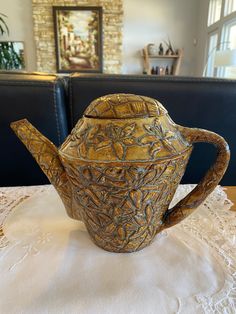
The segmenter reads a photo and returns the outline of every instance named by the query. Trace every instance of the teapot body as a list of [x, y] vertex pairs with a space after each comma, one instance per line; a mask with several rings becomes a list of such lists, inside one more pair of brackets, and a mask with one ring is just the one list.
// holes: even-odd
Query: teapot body
[[178, 185], [184, 173], [186, 165], [192, 150], [191, 146], [176, 129], [174, 124], [168, 116], [164, 115], [159, 117], [116, 119], [104, 119], [83, 117], [78, 123], [59, 151], [59, 155], [71, 185], [71, 194], [74, 212], [73, 217], [79, 216], [85, 224], [91, 237], [96, 244], [104, 249], [114, 252], [130, 252], [138, 250], [148, 245], [162, 228], [162, 218], [169, 206]]
[[[196, 128], [189, 128], [177, 125], [172, 121], [164, 107], [156, 100], [148, 97], [129, 94], [112, 94], [98, 98], [91, 103], [66, 140], [59, 149], [44, 136], [25, 119], [11, 123], [11, 127], [33, 156], [60, 196], [70, 217], [84, 222], [92, 239], [99, 247], [112, 252], [130, 252], [139, 250], [150, 244], [157, 233], [178, 223], [193, 212], [217, 186], [228, 166], [230, 155], [228, 144], [221, 136], [213, 132]], [[216, 160], [196, 187], [171, 209], [169, 205], [184, 173], [192, 148], [192, 144], [198, 142], [205, 142], [213, 144], [217, 150]]]

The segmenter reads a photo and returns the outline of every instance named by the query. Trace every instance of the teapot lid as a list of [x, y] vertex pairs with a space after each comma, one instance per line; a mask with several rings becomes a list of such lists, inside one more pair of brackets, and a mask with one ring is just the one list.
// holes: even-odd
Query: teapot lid
[[176, 156], [185, 151], [189, 146], [178, 130], [175, 124], [169, 116], [165, 108], [156, 100], [145, 96], [141, 96], [130, 94], [111, 94], [99, 98], [93, 101], [86, 110], [82, 119], [80, 119], [59, 150], [59, 153], [63, 159], [68, 160], [76, 159], [89, 161], [104, 162], [123, 161], [121, 162], [146, 161], [164, 159]]
[[109, 94], [105, 96], [100, 97], [92, 101], [84, 113], [84, 116], [90, 118], [103, 118], [114, 119], [135, 118], [156, 117], [161, 116], [167, 114], [167, 110], [163, 107], [161, 103], [156, 100], [149, 97], [136, 95], [132, 94], [125, 94], [122, 93], [118, 94]]

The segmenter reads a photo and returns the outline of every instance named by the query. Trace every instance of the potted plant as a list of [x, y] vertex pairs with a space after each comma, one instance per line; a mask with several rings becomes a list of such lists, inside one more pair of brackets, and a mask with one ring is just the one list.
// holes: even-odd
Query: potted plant
[[6, 33], [9, 35], [9, 30], [7, 25], [5, 21], [5, 17], [6, 18], [8, 17], [2, 13], [0, 13], [0, 32], [2, 36], [5, 32]]
[[[22, 54], [17, 52], [14, 46], [14, 42], [8, 41], [3, 41], [1, 42], [0, 43], [0, 70], [7, 70], [22, 69], [24, 66], [24, 61], [23, 56]], [[0, 13], [0, 37], [4, 35], [5, 34], [9, 35], [9, 29], [5, 20], [6, 20], [7, 16], [2, 13]]]

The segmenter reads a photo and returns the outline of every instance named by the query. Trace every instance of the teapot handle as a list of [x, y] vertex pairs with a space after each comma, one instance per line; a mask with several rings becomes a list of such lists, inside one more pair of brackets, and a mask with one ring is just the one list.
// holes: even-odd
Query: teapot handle
[[195, 128], [190, 128], [179, 126], [177, 126], [179, 131], [183, 136], [189, 143], [204, 142], [211, 143], [216, 147], [217, 151], [217, 157], [214, 164], [212, 165], [203, 178], [195, 188], [185, 197], [180, 201], [172, 208], [167, 210], [164, 215], [162, 219], [163, 223], [163, 229], [168, 228], [180, 222], [194, 211], [206, 198], [214, 189], [217, 185], [223, 176], [227, 168], [229, 162], [230, 156], [230, 152], [229, 147], [227, 143], [222, 137], [215, 133], [207, 130]]

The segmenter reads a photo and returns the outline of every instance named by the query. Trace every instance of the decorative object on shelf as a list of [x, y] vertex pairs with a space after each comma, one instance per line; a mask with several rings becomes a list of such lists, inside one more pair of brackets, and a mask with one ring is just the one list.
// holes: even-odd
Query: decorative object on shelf
[[[59, 150], [25, 119], [12, 123], [11, 127], [32, 154], [59, 194], [70, 217], [84, 222], [92, 239], [99, 247], [112, 252], [131, 252], [139, 250], [150, 244], [157, 233], [180, 222], [195, 210], [215, 188], [221, 179], [228, 165], [230, 155], [228, 145], [222, 137], [210, 131], [176, 125], [169, 116], [165, 108], [156, 100], [148, 97], [129, 94], [112, 94], [95, 99], [88, 107], [83, 116], [78, 122]], [[169, 210], [169, 205], [184, 173], [189, 158], [193, 148], [192, 144], [198, 142], [206, 142], [215, 145], [217, 149], [217, 159], [197, 186], [185, 197]]]
[[2, 41], [1, 43], [0, 41], [0, 70], [22, 70], [25, 68], [24, 53], [24, 44], [25, 43], [21, 42]]
[[147, 48], [149, 55], [156, 55], [158, 50], [157, 49], [156, 45], [152, 43], [151, 43], [147, 45]]
[[56, 49], [57, 71], [62, 73], [77, 72], [102, 72], [103, 65], [102, 64], [102, 8], [90, 6], [88, 7], [77, 7], [64, 6], [60, 7], [53, 7]]
[[168, 41], [164, 41], [167, 47], [166, 53], [164, 54], [169, 55], [175, 55], [175, 53], [173, 47], [169, 38], [168, 37]]
[[164, 55], [164, 49], [162, 43], [160, 43], [159, 48], [159, 55]]
[[166, 66], [165, 71], [165, 75], [169, 75], [170, 73], [169, 72], [169, 68], [170, 67]]

